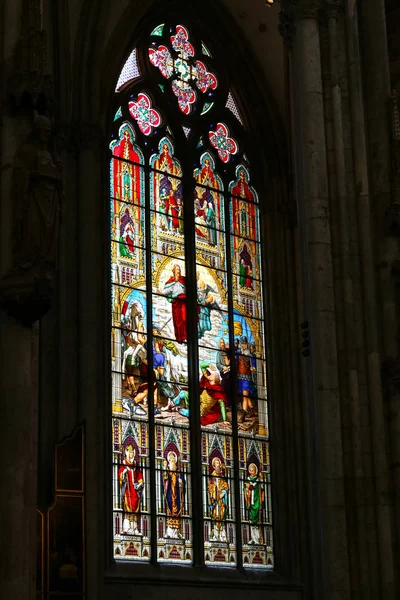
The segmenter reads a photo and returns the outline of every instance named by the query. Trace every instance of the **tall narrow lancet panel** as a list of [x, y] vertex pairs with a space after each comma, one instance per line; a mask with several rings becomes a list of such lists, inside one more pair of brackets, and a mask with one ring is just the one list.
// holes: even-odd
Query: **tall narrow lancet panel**
[[118, 128], [118, 136], [110, 145], [112, 153], [110, 173], [111, 217], [111, 274], [112, 282], [111, 295], [112, 317], [112, 402], [113, 422], [112, 427], [113, 449], [114, 556], [128, 559], [150, 560], [150, 480], [149, 473], [148, 372], [146, 361], [146, 317], [147, 311], [146, 280], [145, 185], [144, 160], [143, 153], [135, 143], [135, 134], [132, 124], [125, 122]]
[[154, 368], [157, 380], [154, 398], [156, 454], [157, 539], [157, 557], [159, 561], [192, 562], [191, 482], [190, 475], [189, 392], [186, 278], [182, 175], [181, 165], [175, 157], [173, 144], [167, 136], [159, 141], [157, 152], [150, 156], [150, 188], [149, 200], [151, 231], [151, 259], [153, 316], [152, 321]]
[[123, 561], [253, 568], [273, 569], [273, 557], [266, 355], [259, 197], [252, 183], [251, 166], [245, 155], [245, 129], [233, 94], [221, 72], [216, 52], [193, 25], [162, 20], [154, 23], [128, 58], [117, 81], [110, 148], [111, 334], [113, 489], [113, 554], [117, 561]]

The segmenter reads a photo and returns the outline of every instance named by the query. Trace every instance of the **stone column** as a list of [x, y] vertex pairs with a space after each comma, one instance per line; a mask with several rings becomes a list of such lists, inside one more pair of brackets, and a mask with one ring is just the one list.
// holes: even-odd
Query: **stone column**
[[[386, 235], [386, 222], [385, 214], [391, 202], [390, 176], [390, 82], [384, 0], [366, 0], [354, 6], [349, 21], [354, 30], [358, 16], [362, 26], [360, 40], [364, 69], [362, 73], [366, 112], [368, 167], [370, 194], [365, 199], [368, 203], [363, 209], [372, 215], [372, 230], [375, 234], [375, 245], [380, 255], [368, 265], [364, 272], [371, 290], [365, 301], [372, 318], [367, 317], [366, 337], [367, 341], [371, 430], [375, 486], [376, 492], [375, 500], [380, 561], [380, 571], [382, 598], [395, 598], [395, 573], [393, 559], [392, 502], [389, 491], [391, 476], [388, 463], [385, 412], [382, 394], [381, 373], [381, 350], [386, 358], [396, 358], [399, 348], [397, 339], [398, 333], [393, 280], [391, 269], [399, 250], [398, 240], [391, 235]], [[380, 263], [380, 285], [381, 315], [376, 310], [376, 276], [374, 272], [374, 264]], [[398, 411], [399, 401], [398, 395], [394, 402]], [[367, 254], [373, 254], [367, 246]]]
[[344, 476], [349, 562], [349, 576], [354, 597], [371, 598], [370, 571], [374, 562], [368, 560], [372, 549], [376, 549], [376, 536], [368, 536], [367, 519], [365, 470], [362, 440], [361, 402], [367, 403], [366, 394], [362, 393], [363, 363], [359, 360], [364, 348], [361, 328], [358, 323], [358, 316], [362, 321], [362, 301], [357, 296], [357, 283], [359, 276], [359, 262], [354, 256], [358, 249], [356, 217], [352, 193], [351, 127], [350, 119], [346, 120], [348, 79], [347, 74], [347, 42], [344, 27], [344, 0], [325, 0], [321, 26], [324, 32], [322, 51], [325, 76], [325, 116], [330, 186], [331, 226], [335, 292], [340, 400], [342, 415], [342, 437], [344, 460]]
[[[1, 540], [0, 597], [30, 600], [35, 597], [36, 554], [37, 409], [37, 382], [38, 326], [25, 326], [21, 322], [0, 309], [0, 448], [1, 464], [0, 487], [0, 524]], [[14, 200], [13, 187], [13, 170], [15, 154], [29, 130], [29, 121], [23, 116], [17, 119], [10, 115], [8, 104], [4, 101], [2, 105], [1, 123], [0, 214], [0, 282], [12, 267], [13, 211]], [[9, 84], [18, 44], [22, 37], [21, 24], [23, 9], [23, 0], [3, 3], [0, 12], [2, 20], [2, 45], [0, 49], [2, 84], [2, 99], [5, 100], [10, 92]], [[7, 295], [10, 289], [5, 285], [2, 289]]]
[[338, 374], [329, 202], [324, 113], [321, 74], [319, 27], [317, 18], [320, 5], [319, 0], [292, 0], [282, 4], [283, 14], [288, 19], [292, 18], [295, 27], [291, 60], [292, 101], [294, 105], [294, 128], [296, 175], [296, 193], [298, 202], [299, 228], [302, 241], [302, 274], [305, 293], [305, 317], [310, 322], [311, 354], [306, 372], [308, 384], [307, 397], [308, 407], [309, 463], [311, 482], [310, 493], [310, 512], [313, 532], [314, 590], [315, 598], [350, 600], [346, 522], [343, 476], [343, 464]]

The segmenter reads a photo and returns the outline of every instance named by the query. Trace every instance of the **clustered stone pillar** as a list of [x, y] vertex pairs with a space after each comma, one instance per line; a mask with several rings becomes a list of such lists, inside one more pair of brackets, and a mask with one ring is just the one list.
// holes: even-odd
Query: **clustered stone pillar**
[[0, 452], [1, 459], [0, 498], [1, 507], [0, 526], [3, 559], [0, 576], [0, 597], [30, 600], [36, 595], [36, 560], [38, 416], [39, 320], [49, 308], [56, 266], [62, 171], [54, 150], [52, 125], [47, 115], [51, 97], [47, 95], [50, 79], [44, 70], [44, 37], [41, 25], [41, 3], [37, 0], [16, 0], [2, 4], [2, 43], [1, 53], [3, 94], [1, 122], [0, 269]]
[[313, 561], [319, 556], [313, 583], [315, 598], [350, 600], [351, 596], [348, 573], [348, 557], [343, 472], [343, 460], [336, 335], [328, 182], [323, 96], [322, 87], [318, 13], [321, 3], [317, 0], [286, 1], [282, 6], [284, 15], [293, 20], [294, 33], [290, 55], [292, 98], [296, 106], [294, 119], [295, 161], [297, 168], [296, 194], [298, 202], [300, 235], [302, 239], [302, 271], [305, 300], [305, 316], [310, 323], [311, 347], [311, 366], [307, 371], [309, 392], [307, 400], [311, 423], [309, 427], [310, 467], [314, 472], [309, 475], [315, 481], [310, 492], [313, 548]]

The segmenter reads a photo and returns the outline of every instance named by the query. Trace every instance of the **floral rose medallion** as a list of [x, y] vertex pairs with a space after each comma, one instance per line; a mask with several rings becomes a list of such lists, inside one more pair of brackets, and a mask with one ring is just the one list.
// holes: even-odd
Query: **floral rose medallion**
[[189, 35], [187, 29], [181, 25], [177, 25], [176, 30], [176, 34], [170, 38], [172, 46], [174, 50], [181, 54], [182, 57], [186, 59], [194, 56], [194, 49], [192, 45], [188, 40]]
[[169, 51], [167, 47], [160, 45], [157, 49], [153, 48], [149, 48], [149, 58], [151, 63], [160, 70], [161, 74], [168, 80], [174, 71], [174, 62]]
[[238, 144], [233, 138], [229, 137], [229, 131], [226, 125], [222, 123], [218, 123], [215, 132], [209, 131], [209, 139], [212, 146], [217, 150], [219, 158], [226, 164], [230, 159], [230, 157], [238, 152]]
[[130, 101], [128, 105], [129, 111], [133, 118], [137, 121], [139, 128], [143, 134], [150, 135], [155, 127], [159, 126], [161, 122], [161, 115], [157, 110], [151, 107], [151, 99], [144, 93], [139, 93], [137, 101]]
[[179, 108], [186, 115], [190, 113], [192, 106], [196, 99], [196, 94], [192, 88], [186, 83], [178, 80], [171, 83], [173, 93], [177, 96]]
[[203, 93], [210, 89], [215, 90], [218, 85], [217, 77], [212, 73], [208, 71], [206, 66], [201, 60], [194, 60], [195, 54], [195, 50], [189, 39], [189, 34], [187, 29], [181, 25], [177, 25], [175, 32], [169, 39], [172, 49], [164, 45], [156, 46], [153, 44], [148, 50], [149, 59], [152, 65], [158, 68], [163, 77], [169, 79], [172, 77], [171, 85], [172, 91], [178, 100], [179, 109], [186, 115], [190, 113], [197, 99], [196, 86], [199, 91]]
[[196, 66], [196, 74], [197, 72], [196, 84], [199, 90], [204, 93], [209, 89], [215, 90], [217, 86], [217, 80], [214, 74], [207, 71], [206, 67], [203, 62], [197, 60], [195, 64]]

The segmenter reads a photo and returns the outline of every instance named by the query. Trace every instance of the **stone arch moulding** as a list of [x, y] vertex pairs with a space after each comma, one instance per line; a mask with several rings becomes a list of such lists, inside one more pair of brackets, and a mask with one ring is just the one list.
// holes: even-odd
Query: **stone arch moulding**
[[[167, 13], [164, 3], [145, 1], [138, 3], [133, 2], [116, 16], [107, 2], [97, 3], [96, 12], [88, 2], [84, 4], [75, 51], [76, 70], [72, 88], [72, 113], [81, 131], [79, 151], [77, 157], [77, 181], [79, 245], [78, 269], [79, 289], [78, 296], [80, 387], [79, 392], [81, 417], [87, 419], [87, 498], [88, 586], [97, 587], [105, 573], [107, 597], [113, 597], [120, 582], [141, 581], [143, 587], [169, 580], [172, 587], [176, 581], [190, 585], [199, 578], [196, 569], [157, 568], [113, 563], [110, 555], [111, 543], [110, 509], [111, 505], [109, 450], [110, 441], [109, 374], [109, 266], [108, 243], [99, 245], [98, 240], [107, 235], [108, 217], [108, 165], [107, 144], [112, 108], [111, 100], [117, 78], [126, 58], [143, 31], [149, 30]], [[268, 285], [266, 290], [267, 316], [270, 393], [280, 400], [272, 407], [271, 426], [273, 430], [272, 467], [276, 546], [276, 571], [265, 578], [256, 578], [260, 596], [270, 587], [282, 590], [282, 597], [299, 598], [299, 582], [301, 578], [301, 553], [306, 554], [307, 537], [297, 519], [298, 506], [304, 505], [302, 450], [301, 411], [293, 406], [301, 400], [290, 383], [298, 370], [297, 355], [286, 350], [293, 347], [293, 324], [298, 323], [296, 300], [291, 292], [295, 284], [294, 236], [283, 208], [287, 200], [287, 160], [284, 128], [266, 90], [268, 86], [254, 60], [237, 25], [221, 4], [205, 2], [192, 2], [189, 10], [184, 2], [168, 3], [168, 16], [175, 9], [181, 20], [200, 23], [214, 10], [218, 26], [208, 22], [209, 31], [204, 36], [216, 57], [225, 67], [241, 107], [245, 107], [246, 125], [255, 149], [251, 158], [254, 172], [262, 173], [257, 182], [263, 208], [262, 229], [267, 248], [264, 252], [264, 277]], [[241, 572], [224, 577], [224, 571], [211, 573], [203, 574], [214, 597], [222, 581], [233, 587], [236, 582], [248, 586]], [[237, 57], [237, 43], [244, 45], [243, 60], [228, 60], [232, 55]], [[219, 39], [227, 40], [224, 49], [218, 47]], [[88, 364], [88, 356], [98, 357]], [[98, 250], [97, 258], [92, 255], [96, 246]], [[85, 128], [90, 134], [81, 135]]]

